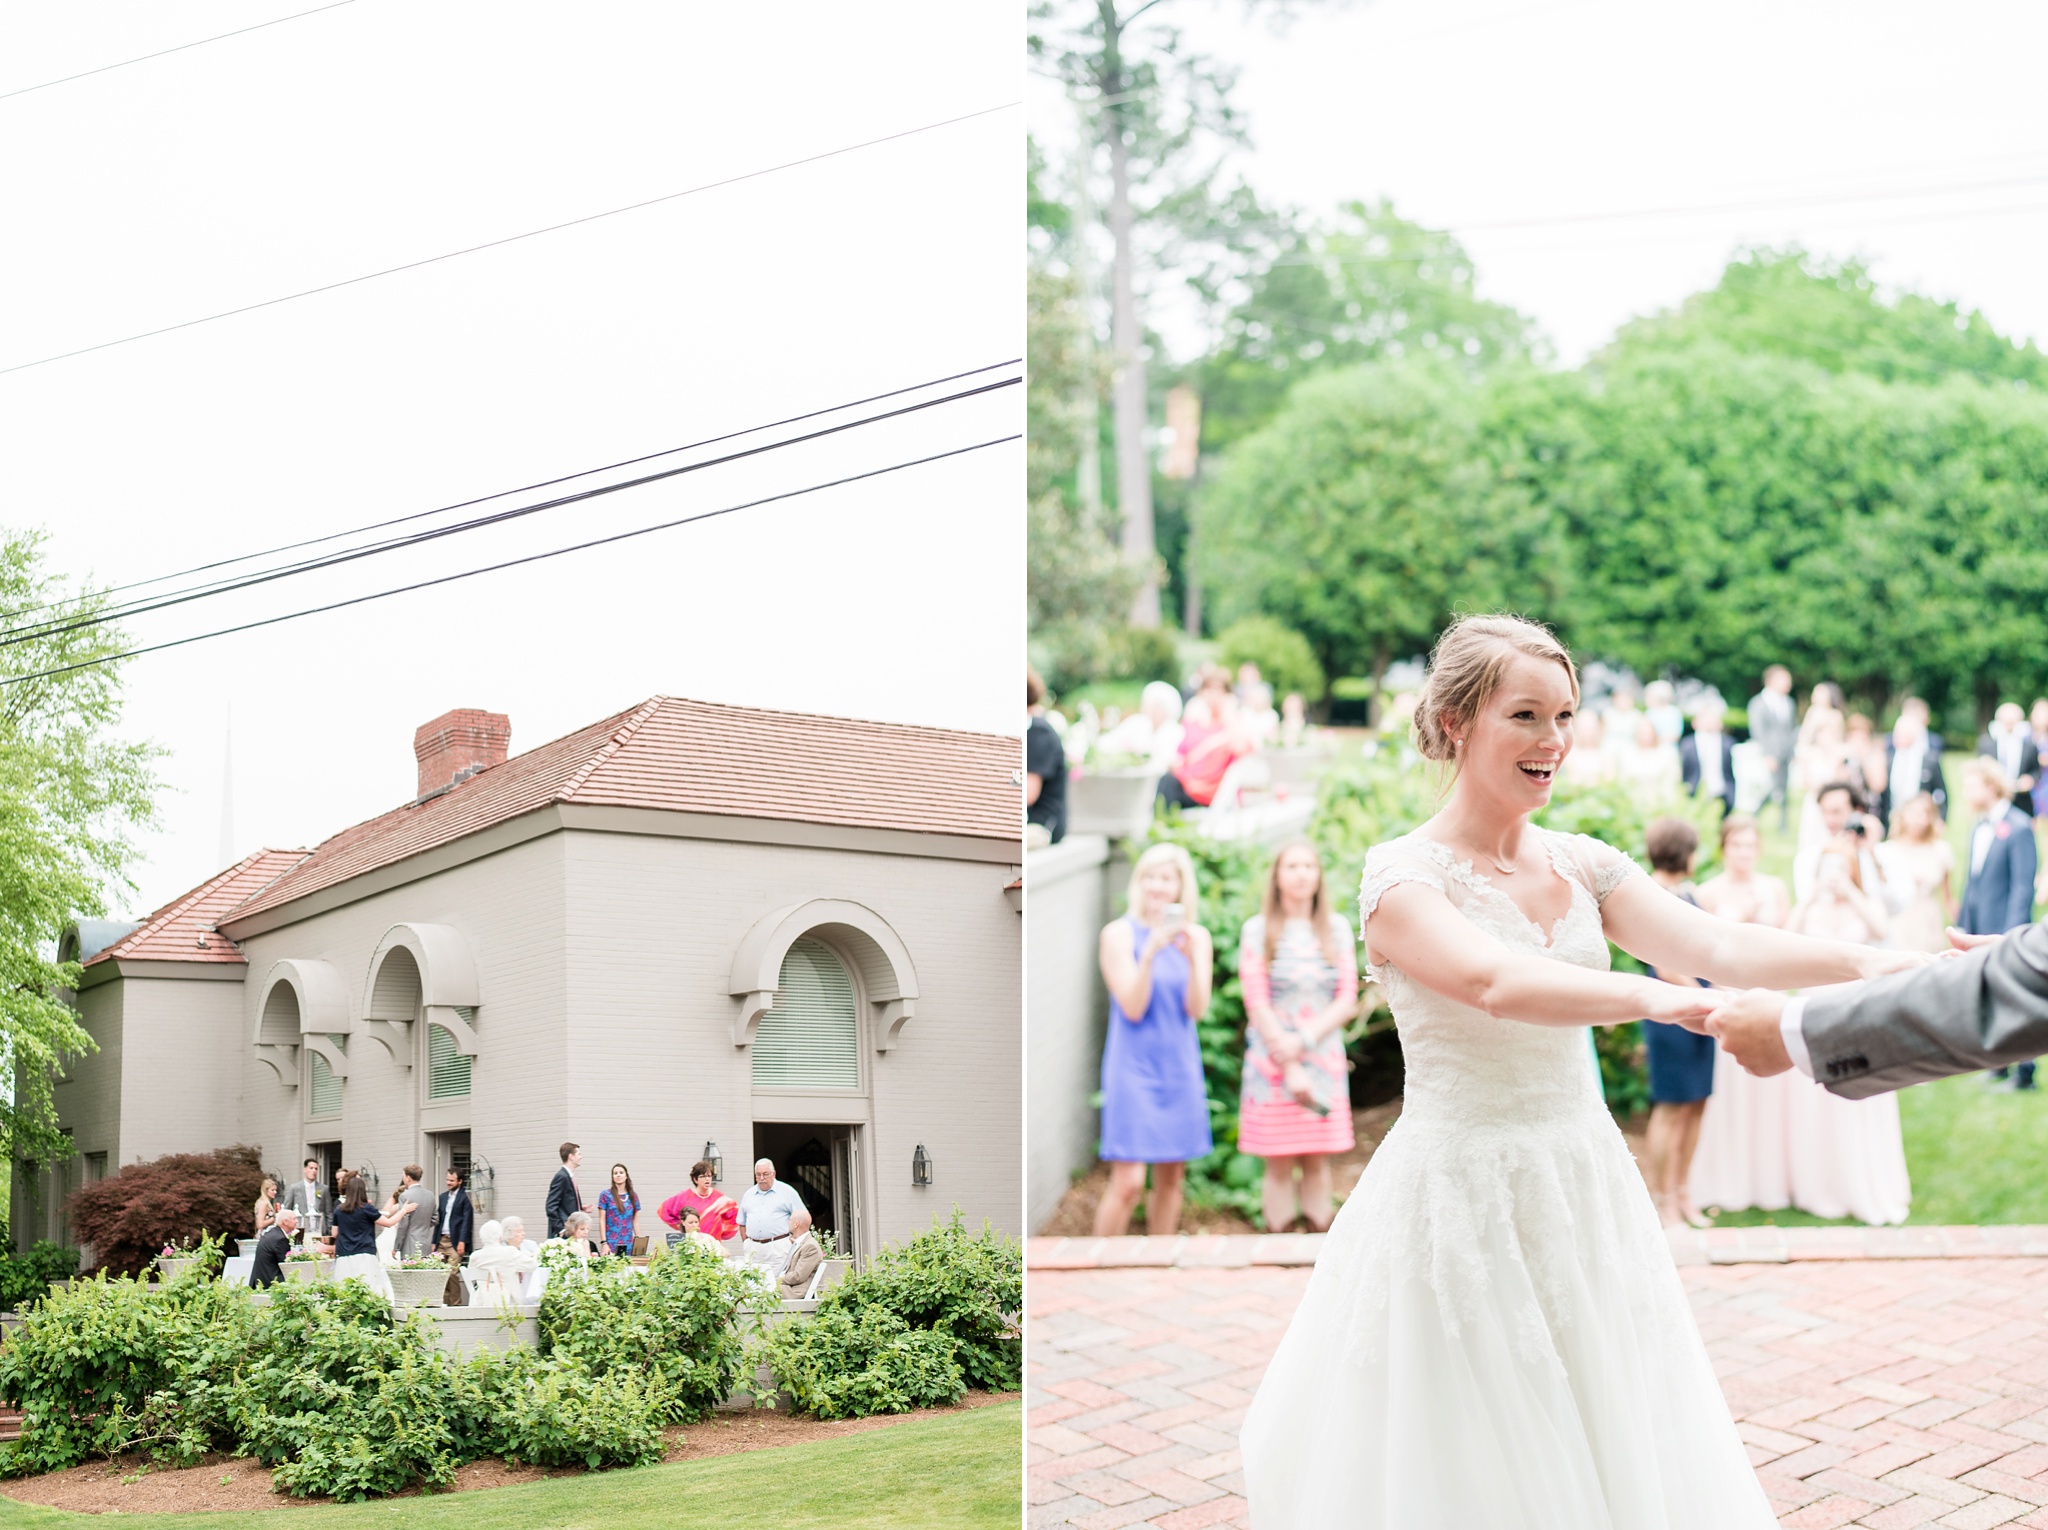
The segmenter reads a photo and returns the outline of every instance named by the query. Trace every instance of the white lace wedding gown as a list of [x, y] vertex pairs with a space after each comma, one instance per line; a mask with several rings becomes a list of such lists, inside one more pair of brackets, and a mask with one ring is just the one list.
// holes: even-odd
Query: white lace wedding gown
[[[1262, 1530], [1765, 1530], [1775, 1524], [1711, 1369], [1642, 1177], [1601, 1099], [1584, 1029], [1501, 1021], [1437, 994], [1389, 964], [1373, 973], [1385, 985], [1403, 1046], [1406, 1076], [1404, 1110], [1334, 1223], [1303, 1299], [1248, 1411], [1241, 1442], [1252, 1526]], [[1372, 849], [1359, 902], [1362, 926], [1390, 887], [1409, 880], [1440, 888], [1474, 925], [1536, 959], [1606, 970], [1610, 962], [1598, 904], [1637, 867], [1591, 838], [1535, 830], [1573, 892], [1570, 910], [1546, 937], [1492, 881], [1438, 843], [1411, 834]]]

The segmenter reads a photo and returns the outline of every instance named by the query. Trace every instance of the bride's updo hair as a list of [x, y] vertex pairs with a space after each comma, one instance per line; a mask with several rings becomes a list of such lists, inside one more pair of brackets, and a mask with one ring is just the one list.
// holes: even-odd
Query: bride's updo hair
[[1460, 736], [1500, 686], [1509, 666], [1519, 654], [1560, 664], [1570, 681], [1575, 706], [1579, 697], [1579, 676], [1569, 652], [1545, 626], [1510, 615], [1476, 615], [1459, 618], [1441, 634], [1432, 653], [1415, 713], [1416, 746], [1426, 760], [1450, 763], [1456, 756], [1447, 716]]

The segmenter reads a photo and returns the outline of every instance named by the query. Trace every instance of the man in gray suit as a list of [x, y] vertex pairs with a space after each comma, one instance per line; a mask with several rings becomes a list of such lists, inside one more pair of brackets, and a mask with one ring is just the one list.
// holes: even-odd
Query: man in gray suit
[[1743, 1068], [1761, 1077], [1795, 1068], [1844, 1098], [1861, 1099], [1932, 1079], [2009, 1065], [2048, 1052], [2048, 926], [2032, 923], [2003, 936], [1972, 936], [1953, 930], [1950, 939], [1962, 948], [1920, 967], [1862, 984], [1837, 985], [1794, 998], [1765, 989], [1744, 991], [1703, 1023]]
[[1774, 799], [1779, 807], [1781, 833], [1787, 828], [1789, 799], [1789, 774], [1799, 735], [1799, 722], [1790, 673], [1783, 665], [1773, 665], [1764, 672], [1764, 689], [1750, 700], [1745, 714], [1751, 740], [1772, 766], [1772, 786], [1766, 805]]
[[409, 1204], [414, 1208], [399, 1225], [398, 1245], [403, 1258], [422, 1257], [431, 1250], [434, 1231], [434, 1199], [423, 1185], [424, 1168], [416, 1164], [408, 1164], [403, 1170], [401, 1190], [398, 1199], [401, 1206]]

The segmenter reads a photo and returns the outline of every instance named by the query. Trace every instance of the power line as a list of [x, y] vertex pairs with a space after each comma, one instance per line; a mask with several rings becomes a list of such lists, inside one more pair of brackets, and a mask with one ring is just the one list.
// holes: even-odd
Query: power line
[[355, 3], [357, 0], [333, 0], [333, 3], [176, 46], [59, 78], [1, 93], [0, 100], [5, 100], [177, 53]]
[[[1019, 432], [947, 451], [664, 522], [410, 584], [203, 633], [1, 680], [0, 687], [12, 686], [95, 667], [124, 659], [270, 626], [307, 616], [325, 613], [610, 544], [914, 468], [1022, 439]], [[637, 486], [663, 474], [590, 490], [574, 498], [587, 499]]]
[[[859, 407], [1021, 363], [1021, 357], [999, 362], [906, 386], [682, 445], [447, 505], [230, 558], [216, 560], [170, 574], [108, 587], [0, 614], [0, 621], [12, 622], [35, 613], [200, 574], [436, 516], [625, 467]], [[0, 630], [1, 639], [20, 629]]]
[[1017, 107], [1022, 102], [1011, 102], [746, 172], [652, 198], [318, 286], [123, 337], [1, 368], [0, 376], [93, 353], [344, 288], [624, 214], [866, 149]]
[[49, 638], [319, 570], [502, 523], [628, 488], [735, 462], [1021, 384], [1022, 378], [1008, 378], [951, 394], [699, 462], [690, 463], [606, 485], [416, 533], [194, 590], [131, 603], [70, 620], [58, 619], [0, 633], [0, 648]]

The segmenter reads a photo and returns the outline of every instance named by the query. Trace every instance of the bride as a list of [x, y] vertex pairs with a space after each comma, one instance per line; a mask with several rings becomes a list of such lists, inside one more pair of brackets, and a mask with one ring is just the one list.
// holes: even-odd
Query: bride
[[1243, 1424], [1241, 1453], [1255, 1530], [1321, 1526], [1360, 1530], [1766, 1530], [1775, 1524], [1711, 1370], [1645, 1184], [1600, 1097], [1583, 1027], [1641, 1019], [1698, 1023], [1726, 996], [1609, 971], [1608, 939], [1657, 968], [1700, 975], [1724, 986], [1786, 988], [1863, 978], [1929, 959], [1720, 921], [1661, 891], [1627, 857], [1595, 840], [1530, 826], [1572, 744], [1579, 683], [1571, 657], [1547, 630], [1510, 616], [1461, 618], [1438, 641], [1416, 716], [1420, 752], [1457, 772], [1444, 809], [1418, 829], [1370, 851], [1358, 903], [1367, 957], [1390, 998], [1407, 1065], [1404, 1110], [1333, 1225], [1313, 1277]]

